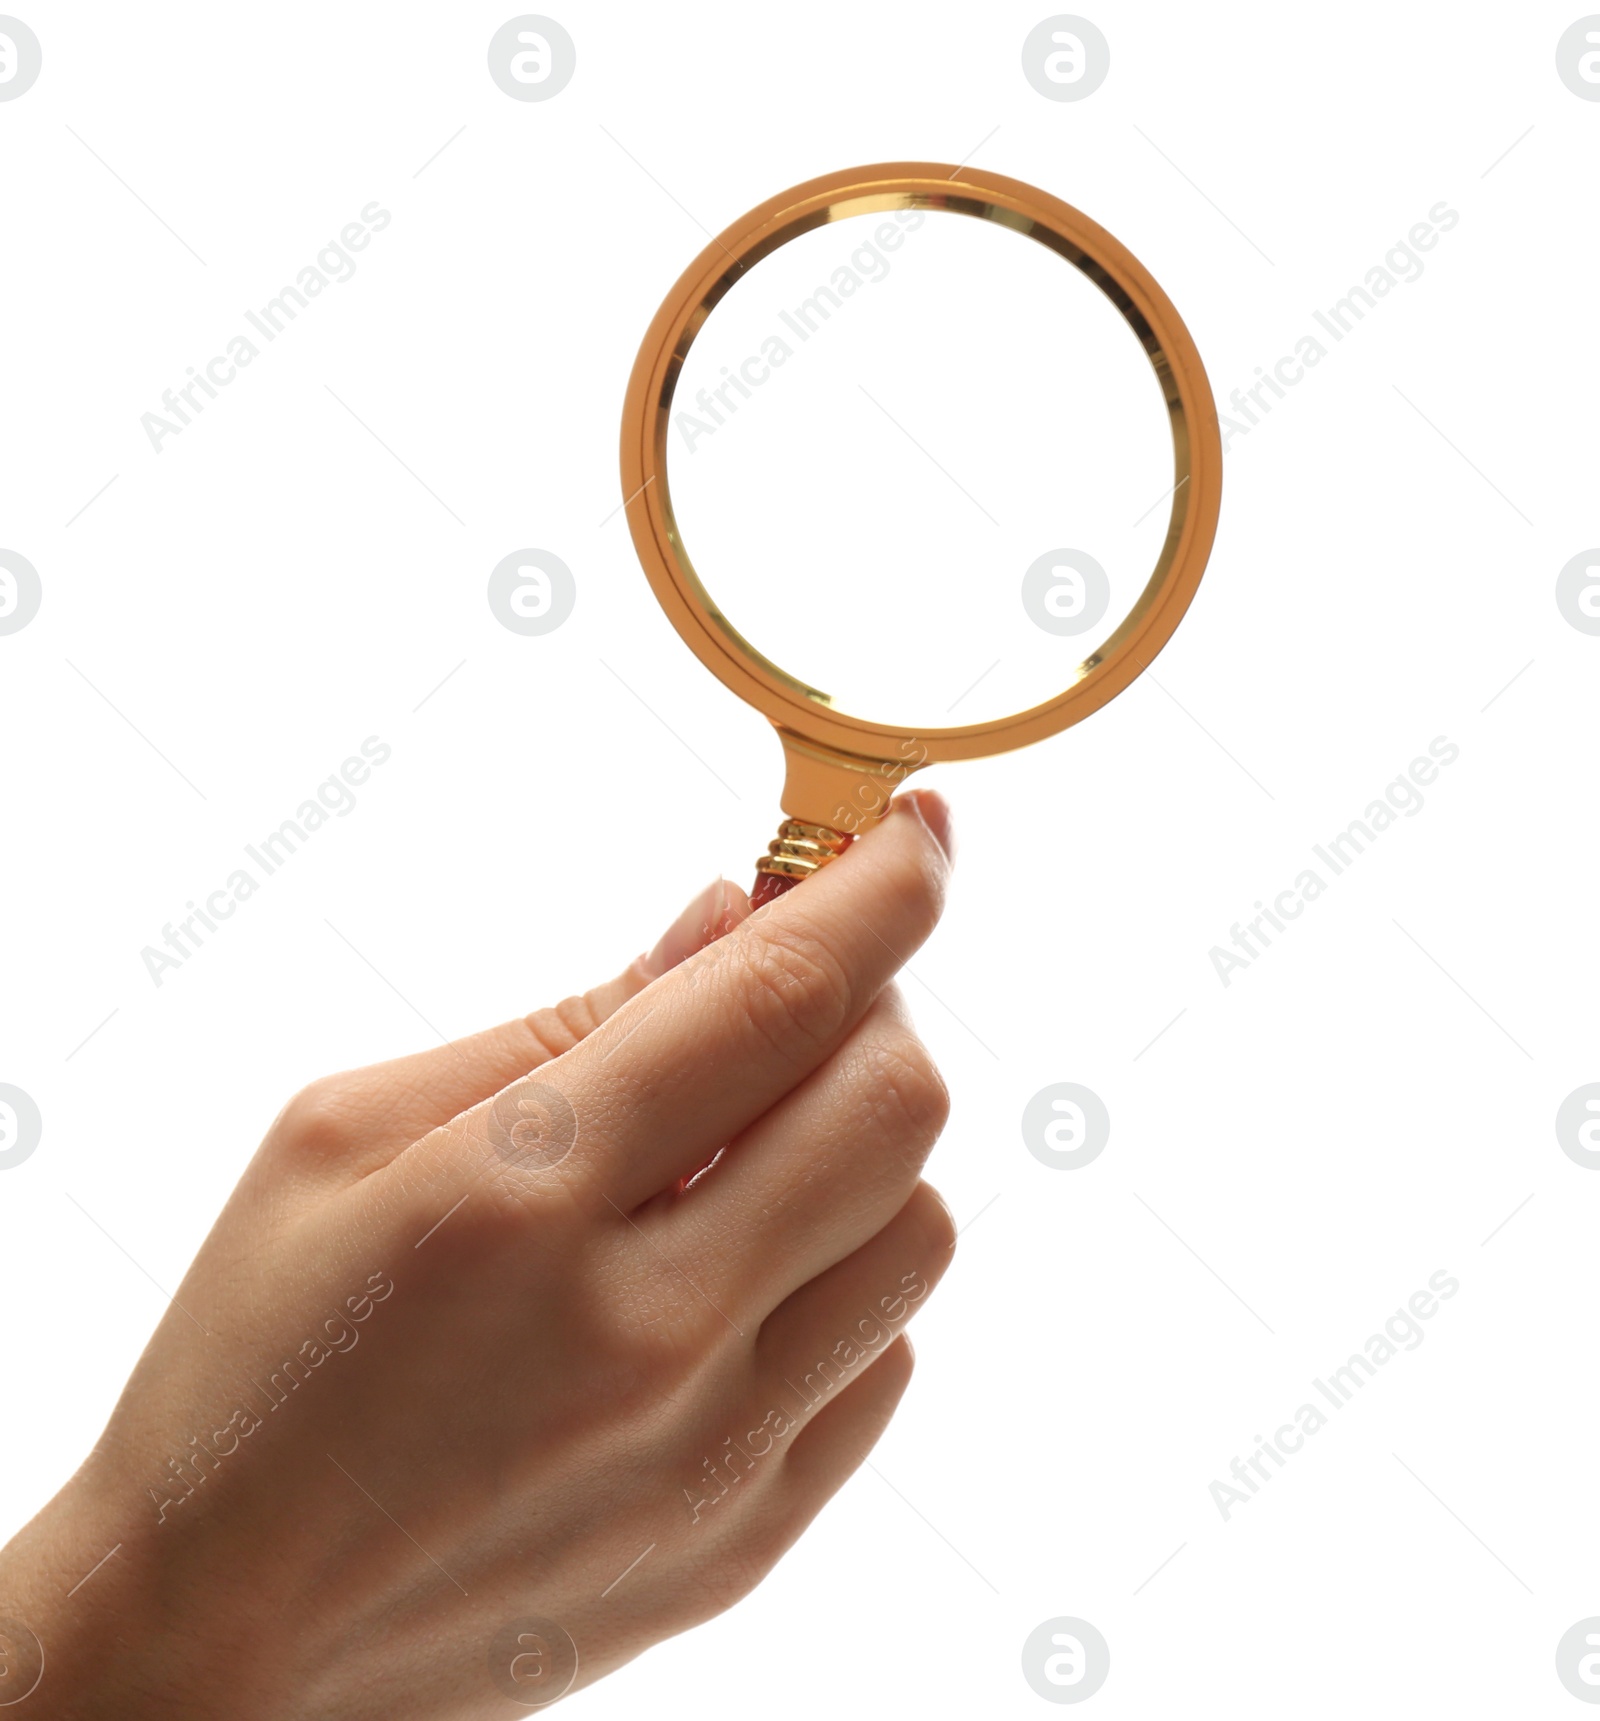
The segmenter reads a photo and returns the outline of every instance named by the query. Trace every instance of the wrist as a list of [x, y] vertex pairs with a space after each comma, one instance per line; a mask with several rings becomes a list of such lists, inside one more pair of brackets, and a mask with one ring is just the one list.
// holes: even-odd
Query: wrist
[[152, 1613], [158, 1592], [148, 1534], [131, 1514], [128, 1501], [101, 1489], [86, 1465], [0, 1553], [0, 1721], [89, 1721], [113, 1714], [130, 1717], [161, 1716], [183, 1721], [191, 1711], [176, 1700], [180, 1687], [189, 1685], [162, 1668], [173, 1642]]

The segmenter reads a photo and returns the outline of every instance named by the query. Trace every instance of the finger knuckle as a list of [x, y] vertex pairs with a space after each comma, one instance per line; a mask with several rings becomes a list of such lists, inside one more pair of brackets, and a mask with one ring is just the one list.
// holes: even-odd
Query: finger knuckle
[[739, 1596], [748, 1595], [770, 1575], [803, 1526], [794, 1521], [800, 1515], [774, 1501], [765, 1511], [753, 1517], [734, 1565], [734, 1579]]
[[760, 1585], [792, 1542], [800, 1526], [790, 1528], [785, 1516], [764, 1503], [765, 1510], [747, 1511], [736, 1529], [726, 1529], [688, 1573], [685, 1600], [695, 1623], [706, 1623], [730, 1610]]
[[471, 1228], [478, 1242], [488, 1249], [527, 1249], [531, 1243], [544, 1246], [556, 1230], [571, 1228], [571, 1222], [581, 1222], [583, 1215], [573, 1198], [572, 1186], [557, 1173], [530, 1171], [491, 1152], [478, 1157], [474, 1194], [481, 1193], [482, 1199], [473, 1203]]
[[853, 998], [849, 977], [836, 955], [816, 936], [791, 925], [771, 926], [737, 946], [744, 969], [741, 1005], [755, 1030], [781, 1051], [808, 1054], [836, 1039], [848, 1022]]
[[359, 1137], [362, 1103], [354, 1084], [346, 1077], [334, 1076], [316, 1079], [294, 1094], [274, 1122], [272, 1133], [274, 1140], [294, 1153], [313, 1158], [332, 1158], [345, 1156]]
[[735, 1336], [729, 1318], [712, 1306], [680, 1294], [675, 1286], [659, 1285], [653, 1295], [646, 1293], [615, 1340], [619, 1353], [626, 1357], [640, 1380], [646, 1382], [657, 1395], [666, 1392], [694, 1397], [716, 1376]]
[[913, 1197], [915, 1216], [929, 1256], [939, 1262], [946, 1261], [955, 1250], [959, 1232], [950, 1208], [932, 1185], [923, 1182], [918, 1185]]
[[948, 1121], [951, 1104], [949, 1090], [926, 1047], [911, 1034], [877, 1041], [865, 1050], [862, 1062], [863, 1104], [881, 1130], [897, 1142], [924, 1153], [938, 1138]]
[[[900, 931], [915, 945], [920, 945], [933, 930], [943, 911], [948, 889], [949, 870], [947, 865], [930, 865], [925, 851], [919, 845], [914, 848], [897, 850], [892, 878], [892, 898]], [[933, 849], [932, 840], [928, 838], [927, 849]]]
[[565, 998], [555, 1006], [538, 1009], [525, 1018], [526, 1025], [547, 1057], [552, 1058], [565, 1054], [590, 1035], [599, 1024], [600, 1018], [588, 995], [579, 995]]
[[925, 870], [916, 874], [906, 888], [905, 895], [906, 910], [910, 923], [911, 942], [919, 948], [935, 929], [943, 913], [946, 891], [943, 874], [931, 874]]
[[684, 1575], [681, 1605], [683, 1616], [691, 1625], [705, 1625], [728, 1612], [756, 1588], [763, 1575], [759, 1561], [750, 1561], [741, 1545], [719, 1546], [714, 1558], [706, 1559]]

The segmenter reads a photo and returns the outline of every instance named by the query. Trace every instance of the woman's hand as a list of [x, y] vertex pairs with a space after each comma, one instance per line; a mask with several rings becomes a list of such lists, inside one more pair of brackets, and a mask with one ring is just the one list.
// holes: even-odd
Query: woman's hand
[[937, 921], [949, 868], [944, 803], [926, 794], [901, 795], [890, 818], [805, 886], [751, 917], [741, 892], [720, 884], [689, 909], [652, 955], [584, 997], [433, 1052], [314, 1083], [278, 1117], [180, 1288], [93, 1453], [67, 1487], [0, 1555], [0, 1702], [39, 1684], [10, 1711], [18, 1716], [456, 1717], [513, 1715], [599, 1678], [651, 1644], [724, 1610], [754, 1586], [864, 1458], [904, 1393], [913, 1362], [902, 1331], [950, 1262], [955, 1228], [919, 1171], [947, 1116], [947, 1095], [890, 981]]

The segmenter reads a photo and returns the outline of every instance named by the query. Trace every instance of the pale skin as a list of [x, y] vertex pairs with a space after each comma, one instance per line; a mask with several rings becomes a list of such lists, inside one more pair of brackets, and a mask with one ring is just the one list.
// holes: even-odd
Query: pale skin
[[22, 1717], [454, 1718], [510, 1716], [592, 1683], [655, 1643], [724, 1611], [754, 1587], [863, 1460], [897, 1407], [913, 1369], [905, 1329], [951, 1262], [956, 1227], [920, 1171], [949, 1111], [945, 1089], [892, 981], [938, 920], [949, 874], [949, 815], [938, 796], [916, 792], [816, 878], [751, 916], [744, 893], [722, 881], [691, 904], [654, 951], [591, 992], [450, 1046], [313, 1083], [275, 1121], [185, 1278], [92, 1453], [60, 1494], [0, 1553], [0, 1702]]

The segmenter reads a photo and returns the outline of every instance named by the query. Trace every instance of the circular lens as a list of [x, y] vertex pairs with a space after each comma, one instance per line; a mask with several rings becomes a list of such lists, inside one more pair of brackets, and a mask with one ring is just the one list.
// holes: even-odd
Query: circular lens
[[1170, 401], [1141, 338], [1098, 282], [1001, 210], [992, 219], [909, 205], [815, 224], [738, 274], [691, 339], [666, 406], [666, 472], [678, 546], [728, 627], [835, 713], [915, 730], [981, 723], [1040, 705], [1070, 687], [1141, 597], [1167, 542], [1176, 473]]

